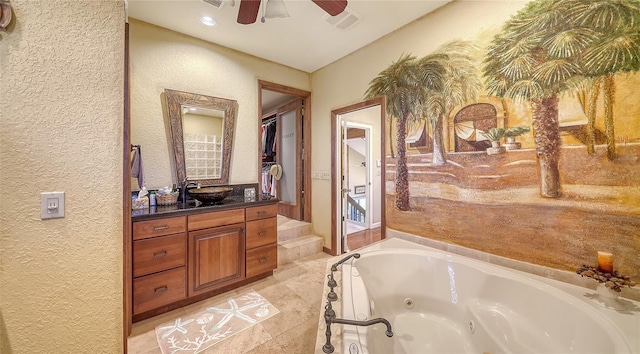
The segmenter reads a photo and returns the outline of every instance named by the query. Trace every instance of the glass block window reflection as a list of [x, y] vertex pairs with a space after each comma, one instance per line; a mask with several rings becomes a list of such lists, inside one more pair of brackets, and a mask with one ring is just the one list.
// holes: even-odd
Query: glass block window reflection
[[185, 157], [185, 162], [186, 172], [188, 179], [216, 179], [221, 178], [222, 150], [222, 137], [214, 135], [195, 133], [184, 133]]

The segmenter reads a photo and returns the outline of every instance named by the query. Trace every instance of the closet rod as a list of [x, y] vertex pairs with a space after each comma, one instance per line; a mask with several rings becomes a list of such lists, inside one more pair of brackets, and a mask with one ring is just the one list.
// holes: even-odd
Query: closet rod
[[276, 121], [276, 117], [272, 117], [274, 118], [270, 118], [262, 121], [262, 125], [266, 125]]

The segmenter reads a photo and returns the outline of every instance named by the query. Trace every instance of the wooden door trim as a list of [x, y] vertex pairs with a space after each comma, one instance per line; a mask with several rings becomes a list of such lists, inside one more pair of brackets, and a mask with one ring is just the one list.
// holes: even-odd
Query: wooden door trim
[[[262, 80], [258, 80], [258, 127], [261, 128], [261, 119], [264, 113], [261, 106], [263, 89], [299, 97], [303, 100], [304, 107], [303, 124], [304, 150], [303, 158], [304, 162], [303, 175], [303, 181], [305, 194], [302, 221], [311, 222], [311, 201], [312, 197], [311, 190], [311, 92], [290, 87]], [[261, 160], [258, 158], [257, 167], [257, 171], [261, 171]], [[261, 142], [260, 129], [258, 129], [256, 140]], [[261, 146], [258, 143], [257, 153], [259, 157], [261, 154]], [[259, 173], [258, 178], [258, 185], [261, 185], [261, 176]]]
[[381, 239], [386, 238], [386, 206], [385, 208], [386, 192], [385, 186], [386, 182], [385, 149], [386, 148], [385, 139], [386, 104], [384, 96], [358, 103], [331, 111], [331, 209], [331, 246], [330, 253], [337, 256], [337, 226], [338, 220], [337, 215], [337, 203], [338, 199], [336, 183], [340, 183], [339, 168], [336, 158], [337, 150], [337, 145], [339, 142], [339, 137], [336, 132], [338, 116], [378, 105], [380, 105], [381, 111], [380, 127], [381, 159], [381, 226]]
[[123, 125], [123, 199], [122, 207], [123, 207], [123, 309], [123, 354], [128, 352], [127, 338], [131, 332], [132, 322], [132, 288], [133, 284], [132, 273], [132, 232], [131, 209], [131, 189], [130, 156], [131, 150], [130, 141], [130, 100], [129, 83], [130, 79], [129, 72], [130, 57], [129, 52], [129, 24], [125, 22], [124, 61], [124, 90]]

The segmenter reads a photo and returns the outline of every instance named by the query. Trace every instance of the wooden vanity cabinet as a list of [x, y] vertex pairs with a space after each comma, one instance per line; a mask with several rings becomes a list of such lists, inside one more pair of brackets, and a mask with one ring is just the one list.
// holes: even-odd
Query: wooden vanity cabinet
[[133, 246], [133, 320], [137, 321], [206, 298], [208, 293], [212, 294], [245, 284], [251, 277], [266, 276], [277, 267], [277, 203], [252, 207], [222, 210], [178, 216], [161, 217], [149, 220], [134, 221], [132, 226]]

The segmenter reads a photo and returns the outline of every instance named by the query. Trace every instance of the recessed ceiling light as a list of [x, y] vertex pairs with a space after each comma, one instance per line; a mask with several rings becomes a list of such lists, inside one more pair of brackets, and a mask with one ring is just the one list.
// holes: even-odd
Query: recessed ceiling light
[[207, 16], [204, 16], [200, 18], [200, 22], [205, 25], [208, 26], [212, 27], [216, 25], [217, 21], [211, 17]]

